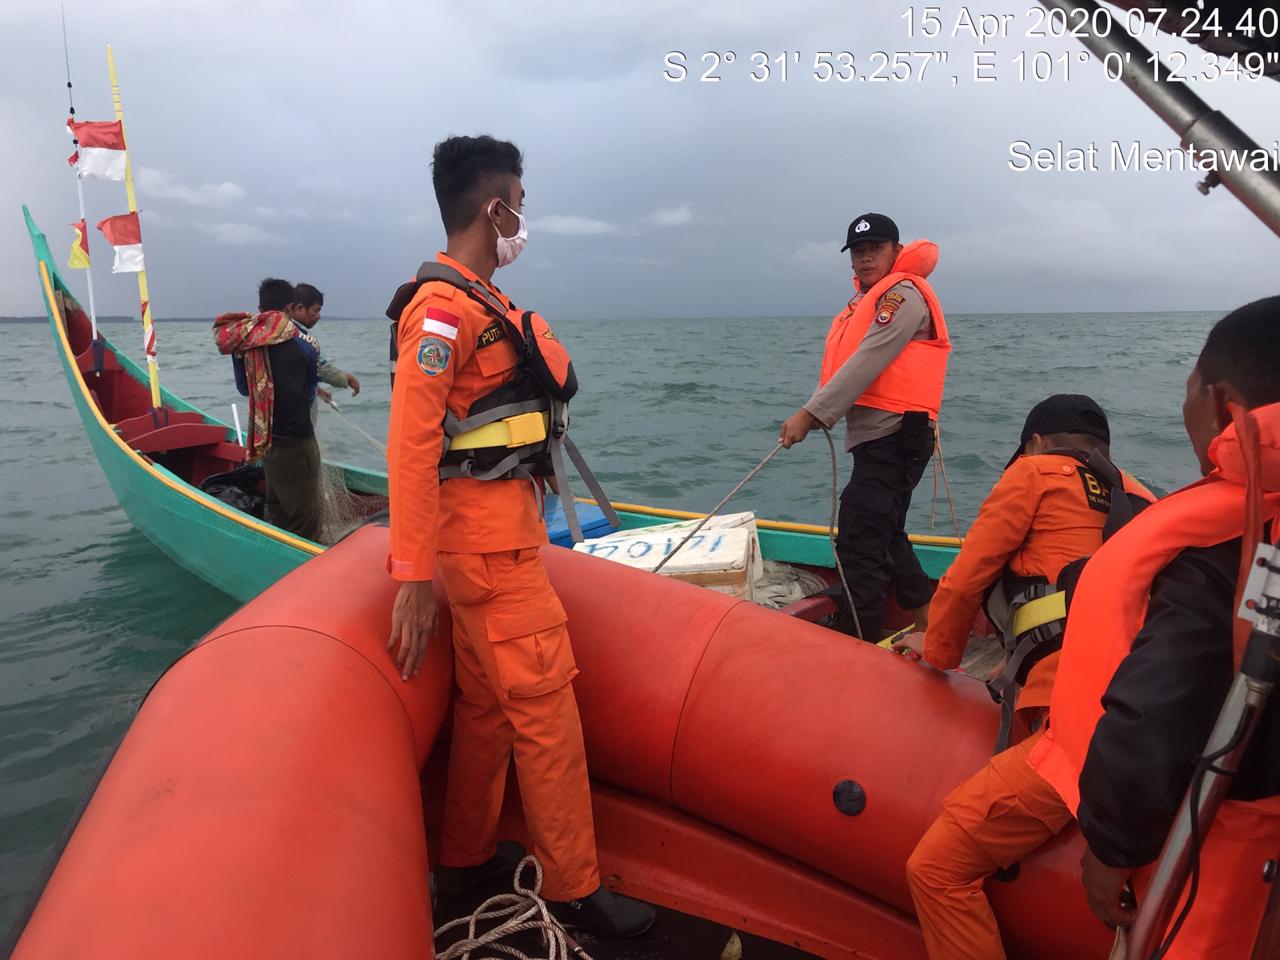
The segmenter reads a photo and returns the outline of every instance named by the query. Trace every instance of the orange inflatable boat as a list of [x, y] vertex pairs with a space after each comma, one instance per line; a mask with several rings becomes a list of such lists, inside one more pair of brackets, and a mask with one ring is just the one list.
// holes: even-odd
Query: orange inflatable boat
[[[167, 672], [148, 696], [62, 852], [15, 950], [16, 958], [425, 958], [433, 956], [428, 843], [420, 772], [440, 738], [452, 689], [450, 644], [437, 638], [417, 679], [401, 682], [385, 649], [395, 585], [383, 571], [388, 531], [370, 525], [289, 575], [223, 623]], [[927, 670], [882, 650], [774, 611], [555, 546], [543, 556], [568, 613], [580, 674], [575, 683], [585, 729], [602, 870], [621, 891], [828, 957], [925, 958], [904, 878], [904, 862], [950, 789], [988, 759], [998, 713], [980, 683]], [[1026, 862], [1016, 880], [989, 887], [1012, 956], [1050, 960], [1106, 955], [1107, 933], [1089, 916], [1078, 880], [1079, 838], [1071, 833]], [[518, 800], [509, 826], [518, 834]]]

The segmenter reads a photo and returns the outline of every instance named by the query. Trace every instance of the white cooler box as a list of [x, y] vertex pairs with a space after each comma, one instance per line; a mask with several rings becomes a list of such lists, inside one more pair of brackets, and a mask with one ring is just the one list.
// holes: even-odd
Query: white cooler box
[[[760, 578], [763, 568], [755, 515], [747, 512], [713, 518], [661, 569], [661, 574], [747, 600], [754, 600], [754, 582]], [[681, 541], [700, 521], [691, 521], [623, 531], [575, 544], [574, 550], [651, 572]]]

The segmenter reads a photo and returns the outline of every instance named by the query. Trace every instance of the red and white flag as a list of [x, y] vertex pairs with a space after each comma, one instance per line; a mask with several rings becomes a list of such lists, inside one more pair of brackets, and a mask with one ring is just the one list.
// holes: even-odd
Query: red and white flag
[[439, 308], [431, 307], [427, 309], [422, 326], [424, 332], [436, 334], [452, 341], [456, 339], [460, 322], [459, 318], [453, 314]]
[[142, 272], [144, 268], [143, 252], [138, 214], [136, 212], [107, 218], [98, 223], [98, 228], [115, 250], [115, 259], [112, 273]]
[[68, 163], [76, 168], [81, 177], [89, 176], [118, 181], [125, 179], [126, 156], [123, 130], [121, 121], [101, 122], [88, 121], [78, 122], [70, 117], [67, 122], [68, 131], [78, 143], [78, 150], [68, 158]]

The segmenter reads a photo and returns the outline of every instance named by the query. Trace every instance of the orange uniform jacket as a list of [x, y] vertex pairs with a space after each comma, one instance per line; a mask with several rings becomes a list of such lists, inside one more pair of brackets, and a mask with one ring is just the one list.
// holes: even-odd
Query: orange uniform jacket
[[[1094, 554], [1102, 542], [1102, 530], [1108, 514], [1105, 504], [1091, 494], [1082, 464], [1070, 456], [1050, 454], [1020, 457], [1002, 475], [982, 505], [958, 555], [941, 580], [931, 604], [923, 657], [939, 669], [955, 669], [960, 663], [986, 590], [1000, 578], [1006, 568], [1018, 576], [1043, 576], [1052, 584], [1067, 563]], [[1034, 665], [1018, 698], [1018, 710], [1048, 706], [1059, 655], [1056, 651]], [[1126, 489], [1151, 500], [1155, 497], [1126, 475]]]
[[[539, 506], [539, 492], [529, 480], [481, 481], [457, 477], [441, 485], [437, 471], [443, 448], [443, 422], [446, 409], [462, 420], [473, 402], [514, 376], [517, 356], [495, 316], [461, 290], [442, 282], [424, 283], [400, 317], [399, 348], [388, 435], [388, 473], [391, 508], [391, 550], [387, 569], [396, 580], [427, 581], [435, 576], [436, 552], [487, 553], [536, 547], [548, 542]], [[479, 279], [471, 270], [441, 252], [436, 258], [471, 279]], [[489, 285], [501, 301], [509, 306], [508, 298]]]

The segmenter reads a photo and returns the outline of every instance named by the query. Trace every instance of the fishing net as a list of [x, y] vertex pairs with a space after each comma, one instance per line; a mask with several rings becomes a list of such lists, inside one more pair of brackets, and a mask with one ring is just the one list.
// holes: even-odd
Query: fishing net
[[[389, 500], [385, 495], [356, 492], [348, 488], [343, 468], [324, 461], [325, 453], [320, 430], [316, 431], [317, 442], [321, 444], [322, 471], [321, 480], [322, 514], [322, 541], [328, 544], [335, 543], [356, 529], [372, 516], [388, 508]], [[339, 422], [359, 434], [378, 449], [380, 457], [385, 455], [385, 451], [379, 443], [341, 414], [336, 407], [322, 406], [332, 412], [321, 416], [327, 431]]]
[[372, 516], [387, 508], [389, 501], [386, 496], [353, 492], [347, 487], [343, 470], [335, 465], [324, 463], [322, 467], [321, 487], [322, 503], [322, 542], [329, 544], [335, 543], [356, 529]]

